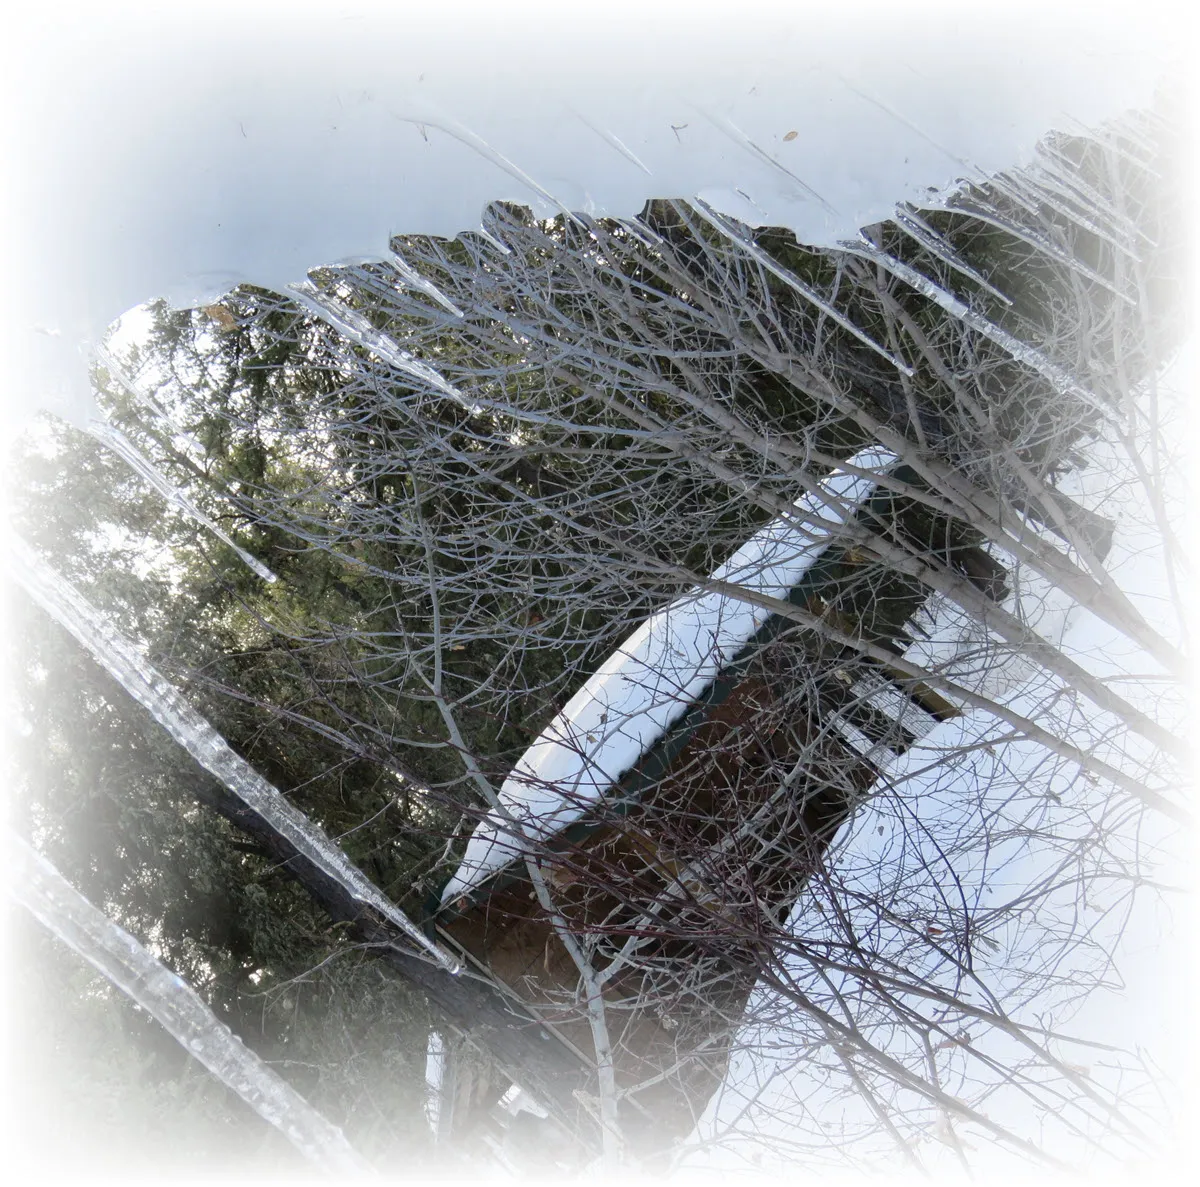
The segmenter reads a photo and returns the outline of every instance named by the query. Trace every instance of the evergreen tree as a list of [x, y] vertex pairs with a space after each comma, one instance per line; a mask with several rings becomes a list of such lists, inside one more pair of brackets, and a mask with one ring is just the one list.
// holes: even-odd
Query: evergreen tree
[[[1009, 572], [1030, 570], [1068, 594], [1168, 667], [1180, 653], [1109, 581], [1102, 564], [1112, 526], [1057, 491], [1063, 477], [1161, 362], [1178, 332], [1177, 212], [1138, 154], [1152, 138], [1168, 158], [1167, 133], [1150, 120], [1098, 140], [1058, 138], [1044, 152], [1069, 181], [1020, 174], [968, 188], [943, 211], [902, 214], [841, 251], [807, 249], [779, 229], [745, 229], [696, 203], [652, 202], [637, 220], [546, 219], [502, 203], [489, 210], [486, 235], [399, 238], [392, 245], [406, 263], [323, 269], [291, 297], [248, 287], [201, 311], [154, 307], [152, 333], [121, 362], [166, 416], [135, 400], [110, 365], [96, 372], [110, 421], [279, 580], [270, 584], [181, 516], [91, 437], [59, 427], [30, 455], [17, 511], [23, 532], [182, 684], [238, 751], [325, 829], [393, 900], [417, 917], [453, 869], [464, 839], [521, 753], [622, 637], [649, 614], [708, 575], [743, 541], [864, 444], [883, 440], [904, 462], [869, 540], [847, 540], [821, 606], [775, 607], [813, 672], [902, 655], [916, 604], [935, 596], [963, 612], [986, 666], [1014, 653], [1067, 686], [1083, 713], [1110, 714], [1115, 737], [1166, 735], [1140, 706], [1037, 637], [1004, 600]], [[249, 1041], [373, 1156], [420, 1146], [425, 1040], [434, 1022], [418, 988], [389, 975], [262, 847], [200, 806], [214, 796], [203, 774], [84, 656], [30, 607], [15, 634], [16, 697], [29, 729], [18, 742], [19, 824], [85, 894], [158, 950]], [[1059, 761], [1118, 778], [1058, 732], [1053, 708], [1015, 719], [948, 665], [921, 676], [965, 696]], [[1177, 772], [1161, 749], [1116, 787], [1174, 811]], [[1149, 417], [1127, 441], [1135, 468], [1162, 444], [1163, 425]], [[898, 871], [889, 911], [933, 876], [925, 866]], [[881, 1129], [893, 1135], [896, 1099], [873, 1087]], [[921, 1066], [922, 1100], [941, 1100], [936, 1074]], [[986, 824], [960, 844], [991, 843]], [[927, 956], [942, 928], [921, 936]]]

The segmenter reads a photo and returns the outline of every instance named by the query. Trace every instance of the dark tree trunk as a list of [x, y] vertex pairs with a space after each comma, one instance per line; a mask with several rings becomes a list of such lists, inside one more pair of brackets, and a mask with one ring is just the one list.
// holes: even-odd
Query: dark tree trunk
[[494, 1061], [500, 1071], [531, 1093], [578, 1144], [599, 1151], [600, 1131], [596, 1119], [581, 1105], [581, 1098], [595, 1098], [594, 1072], [544, 1027], [483, 977], [467, 972], [454, 976], [397, 945], [408, 942], [305, 857], [258, 815], [217, 782], [197, 773], [190, 789], [197, 799], [252, 838], [256, 848], [295, 879], [335, 922], [349, 922], [357, 939], [376, 948], [380, 960], [396, 974], [416, 986], [445, 1017], [450, 1026]]

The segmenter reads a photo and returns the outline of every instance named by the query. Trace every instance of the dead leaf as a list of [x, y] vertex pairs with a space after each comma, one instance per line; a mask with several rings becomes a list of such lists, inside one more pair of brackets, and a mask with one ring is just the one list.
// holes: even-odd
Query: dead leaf
[[789, 142], [797, 138], [798, 134], [797, 130], [792, 130], [783, 135], [783, 142]]
[[202, 311], [223, 331], [229, 331], [237, 328], [237, 321], [231, 312], [225, 307], [219, 304], [211, 304], [203, 307]]
[[935, 1050], [942, 1050], [954, 1047], [965, 1047], [970, 1044], [972, 1036], [968, 1033], [962, 1032], [935, 1045]]

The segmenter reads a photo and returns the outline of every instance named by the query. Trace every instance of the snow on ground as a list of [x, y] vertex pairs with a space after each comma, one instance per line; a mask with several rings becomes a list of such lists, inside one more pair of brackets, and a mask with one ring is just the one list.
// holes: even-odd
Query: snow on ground
[[696, 197], [748, 223], [787, 225], [805, 242], [829, 245], [965, 176], [1019, 165], [1050, 128], [1079, 129], [1148, 102], [1170, 50], [1166, 29], [1150, 24], [1144, 7], [1090, 5], [1086, 22], [1053, 6], [1012, 4], [1001, 13], [934, 4], [899, 10], [853, 1], [816, 14], [755, 0], [738, 5], [736, 20], [683, 3], [638, 4], [615, 0], [602, 11], [543, 3], [482, 7], [451, 0], [426, 9], [357, 3], [302, 5], [208, 3], [201, 9], [114, 3], [90, 12], [52, 2], [20, 8], [8, 30], [10, 137], [3, 226], [11, 307], [5, 316], [14, 419], [48, 406], [80, 422], [94, 415], [85, 358], [117, 316], [158, 296], [184, 306], [214, 299], [241, 280], [285, 290], [319, 264], [383, 256], [393, 233], [453, 235], [478, 226], [484, 205], [501, 198], [529, 204], [545, 215], [569, 207], [597, 214], [636, 215], [648, 197]]
[[[443, 890], [443, 904], [469, 892], [521, 853], [519, 834], [542, 839], [553, 836], [586, 813], [683, 714], [771, 616], [769, 610], [724, 594], [695, 590], [673, 602], [641, 624], [576, 693], [521, 758], [500, 789], [497, 807], [480, 822], [469, 840], [460, 868]], [[895, 459], [894, 454], [873, 446], [856, 454], [820, 484], [824, 498], [809, 494], [795, 502], [798, 524], [775, 521], [755, 533], [710, 578], [778, 599], [784, 599], [829, 544], [832, 528], [845, 521], [876, 487], [874, 480], [856, 471], [883, 472]]]
[[[1194, 842], [1169, 823], [1136, 811], [1118, 792], [1080, 780], [1072, 764], [1056, 761], [1037, 743], [1007, 738], [1012, 731], [979, 710], [940, 724], [886, 769], [887, 790], [854, 817], [834, 846], [834, 868], [866, 904], [889, 900], [904, 847], [926, 850], [903, 858], [904, 867], [928, 884], [928, 918], [968, 902], [985, 938], [973, 945], [975, 968], [1019, 1020], [1050, 1019], [1054, 1002], [1033, 998], [1021, 1009], [1022, 976], [1065, 958], [1084, 980], [1111, 951], [1115, 969], [1106, 986], [1077, 1001], [1060, 1001], [1054, 1022], [1076, 1036], [1145, 1054], [1176, 1117], [1184, 1117], [1195, 1086], [1195, 1028], [1187, 1023], [1195, 977], [1195, 911], [1175, 889], [1162, 896], [1116, 878], [1097, 877], [1082, 902], [1070, 880], [1056, 892], [1037, 890], [1042, 879], [1071, 873], [1070, 851], [1102, 848], [1140, 879], [1190, 891], [1194, 887]], [[872, 1124], [866, 1104], [830, 1094], [824, 1058], [796, 1058], [807, 1027], [788, 1003], [763, 990], [752, 1001], [726, 1080], [697, 1127], [685, 1167], [737, 1167], [772, 1159], [772, 1144], [797, 1136], [849, 1135]], [[1002, 656], [967, 616], [935, 598], [930, 632], [906, 656], [1014, 709], [1057, 726], [1062, 737], [1131, 771], [1150, 756], [1105, 714], [1060, 703], [1061, 685], [1018, 655]], [[1172, 598], [1161, 534], [1127, 454], [1111, 435], [1086, 450], [1089, 464], [1062, 479], [1062, 492], [1116, 522], [1107, 568], [1151, 625], [1168, 639], [1180, 640], [1194, 602]], [[1018, 570], [1019, 610], [1027, 623], [1094, 674], [1111, 680], [1132, 702], [1186, 735], [1187, 690], [1158, 678], [1160, 666], [1083, 607]], [[1186, 449], [1186, 415], [1195, 387], [1195, 345], [1192, 341], [1155, 384], [1166, 451]], [[1064, 1043], [1056, 1053], [1083, 1066], [1092, 1083], [1114, 1087], [1119, 1074], [1111, 1055]], [[1020, 1132], [1037, 1133], [1041, 1123], [1020, 1096], [995, 1094], [985, 1111]], [[932, 1169], [954, 1165], [934, 1111], [914, 1098], [909, 1107], [929, 1114], [929, 1133], [919, 1152]], [[1164, 459], [1164, 503], [1178, 526], [1187, 470], [1179, 454]], [[818, 946], [827, 935], [825, 919], [806, 896], [789, 922], [797, 936]], [[974, 811], [989, 813], [988, 844], [955, 849], [959, 819]], [[972, 1026], [974, 1043], [1005, 1067], [1022, 1054], [1012, 1040]], [[1029, 1169], [1021, 1158], [989, 1145], [987, 1171]], [[1148, 1101], [1150, 1132], [1173, 1143], [1163, 1101]], [[1051, 1136], [1051, 1152], [1069, 1160], [1087, 1153], [1062, 1132]], [[943, 1075], [966, 1074], [965, 1055], [947, 1054]], [[799, 984], [812, 975], [798, 956], [789, 963]], [[909, 953], [904, 967], [934, 976]], [[1072, 928], [1079, 939], [1062, 949], [1062, 933]], [[1015, 913], [1003, 906], [1036, 891]], [[863, 936], [872, 935], [872, 919], [863, 917]]]

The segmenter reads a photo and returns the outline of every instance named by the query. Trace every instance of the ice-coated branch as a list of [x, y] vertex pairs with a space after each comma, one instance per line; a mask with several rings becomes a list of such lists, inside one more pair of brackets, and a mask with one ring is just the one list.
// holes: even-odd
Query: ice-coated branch
[[432, 298], [455, 317], [460, 319], [465, 316], [462, 310], [442, 292], [439, 288], [409, 265], [405, 259], [393, 250], [389, 254], [390, 263], [406, 286], [421, 291]]
[[448, 972], [459, 972], [459, 962], [433, 942], [348, 859], [339, 847], [322, 830], [244, 760], [175, 687], [143, 658], [134, 644], [118, 632], [69, 582], [39, 559], [27, 545], [14, 535], [10, 538], [8, 554], [14, 565], [15, 575], [33, 599], [72, 634], [117, 681], [206, 769], [328, 876], [336, 881], [355, 899], [377, 911]]
[[[953, 195], [948, 201], [945, 208], [952, 212], [964, 215], [991, 226], [1034, 248], [1056, 263], [1099, 285], [1122, 301], [1128, 303], [1128, 298], [1115, 287], [1111, 280], [1070, 252], [1053, 243], [1046, 234], [1006, 216], [983, 198], [978, 190]], [[1014, 202], [1019, 202], [1019, 193], [1009, 193]]]
[[370, 1167], [348, 1142], [341, 1129], [326, 1120], [221, 1021], [195, 991], [115, 922], [109, 919], [63, 878], [53, 865], [17, 835], [9, 833], [10, 884], [14, 898], [60, 940], [75, 951], [155, 1019], [197, 1060], [248, 1103], [262, 1118], [280, 1130], [304, 1156], [325, 1171], [339, 1175], [368, 1173]]
[[166, 406], [140, 382], [128, 373], [107, 348], [102, 345], [96, 348], [95, 357], [112, 379], [114, 379], [138, 402], [167, 424], [173, 434], [182, 435], [187, 432]]

